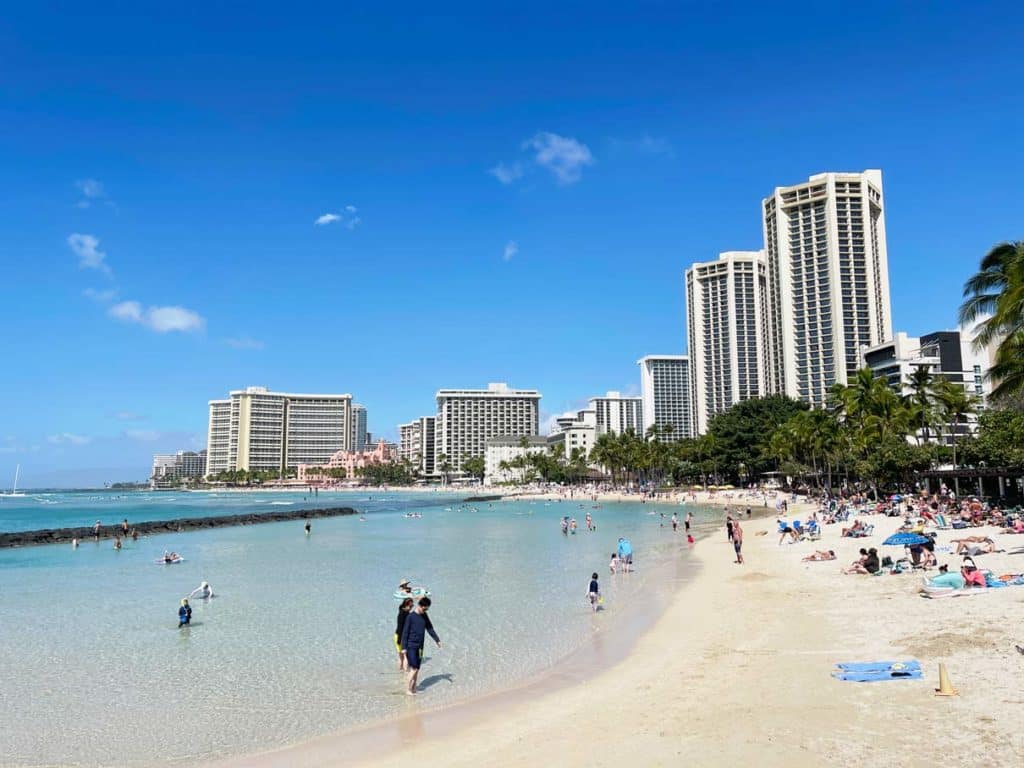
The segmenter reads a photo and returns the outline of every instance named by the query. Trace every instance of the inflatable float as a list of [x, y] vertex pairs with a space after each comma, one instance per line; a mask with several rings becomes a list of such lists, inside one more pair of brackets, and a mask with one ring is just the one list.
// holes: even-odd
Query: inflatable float
[[410, 591], [396, 590], [393, 594], [393, 598], [396, 600], [402, 601], [406, 599], [412, 599], [416, 600], [423, 597], [429, 597], [431, 593], [426, 587], [412, 587]]

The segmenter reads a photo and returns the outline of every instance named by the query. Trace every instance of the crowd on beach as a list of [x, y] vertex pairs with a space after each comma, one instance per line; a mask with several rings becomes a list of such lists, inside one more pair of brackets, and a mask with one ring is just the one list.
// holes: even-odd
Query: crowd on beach
[[[945, 485], [936, 494], [898, 495], [879, 501], [870, 501], [859, 495], [826, 497], [802, 520], [780, 515], [777, 519], [779, 542], [819, 541], [825, 526], [838, 526], [840, 539], [855, 539], [864, 543], [855, 559], [842, 568], [842, 573], [852, 575], [876, 575], [920, 572], [924, 578], [917, 588], [921, 595], [930, 598], [961, 596], [988, 589], [1024, 585], [1024, 575], [1019, 568], [1002, 568], [1000, 574], [975, 560], [991, 554], [1024, 555], [1024, 546], [1008, 548], [1002, 537], [1024, 534], [1024, 511], [1020, 508], [1007, 509], [974, 496], [958, 497]], [[893, 533], [875, 547], [873, 516], [901, 519]], [[838, 560], [835, 549], [820, 549], [803, 557], [805, 563]], [[902, 547], [891, 555], [880, 553], [879, 546]], [[941, 556], [948, 556], [948, 562], [939, 563]]]

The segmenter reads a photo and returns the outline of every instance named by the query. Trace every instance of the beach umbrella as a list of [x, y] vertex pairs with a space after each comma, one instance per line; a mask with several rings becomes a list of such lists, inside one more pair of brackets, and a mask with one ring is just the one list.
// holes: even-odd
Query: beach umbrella
[[902, 496], [898, 494], [894, 494], [891, 498], [892, 501], [897, 502], [902, 501]]
[[905, 546], [912, 546], [926, 543], [930, 541], [928, 538], [922, 535], [910, 532], [898, 532], [888, 537], [883, 543], [883, 545]]

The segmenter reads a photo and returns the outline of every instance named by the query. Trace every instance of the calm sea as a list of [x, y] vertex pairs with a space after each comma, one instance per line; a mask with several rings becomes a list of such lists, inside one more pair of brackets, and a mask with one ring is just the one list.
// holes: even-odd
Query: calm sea
[[[0, 729], [5, 743], [0, 763], [16, 765], [148, 765], [190, 762], [282, 746], [335, 730], [463, 699], [512, 684], [556, 666], [598, 633], [613, 631], [622, 607], [653, 592], [658, 571], [686, 556], [683, 534], [674, 535], [659, 515], [686, 508], [646, 505], [502, 501], [467, 505], [432, 494], [339, 494], [302, 499], [302, 494], [159, 494], [73, 493], [0, 500], [0, 530], [22, 529], [234, 513], [279, 507], [354, 506], [366, 516], [314, 520], [312, 536], [304, 536], [301, 521], [145, 537], [114, 552], [110, 540], [0, 551], [0, 584], [5, 602], [0, 642]], [[415, 702], [403, 695], [392, 640], [397, 605], [391, 594], [402, 576], [430, 587], [435, 602], [431, 615], [445, 647], [429, 649], [421, 679], [425, 689]], [[176, 613], [180, 598], [207, 579], [218, 595], [211, 601], [194, 601], [193, 627], [179, 631]], [[620, 535], [633, 540], [637, 571], [628, 576], [609, 577], [607, 563]], [[594, 615], [584, 599], [591, 571], [600, 573], [606, 610]], [[560, 516], [576, 515], [582, 528], [576, 536], [560, 535]], [[167, 566], [154, 562], [166, 548], [182, 553], [185, 563]], [[717, 521], [722, 513], [693, 508], [700, 519]], [[589, 510], [598, 530], [588, 534], [582, 521]]]

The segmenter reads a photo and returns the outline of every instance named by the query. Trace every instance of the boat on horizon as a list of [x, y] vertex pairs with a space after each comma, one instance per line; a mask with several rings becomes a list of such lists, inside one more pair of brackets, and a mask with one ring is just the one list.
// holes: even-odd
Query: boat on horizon
[[11, 493], [0, 493], [0, 497], [11, 498], [20, 498], [25, 497], [25, 493], [18, 493], [17, 488], [20, 472], [20, 463], [16, 467], [16, 472], [13, 487]]

